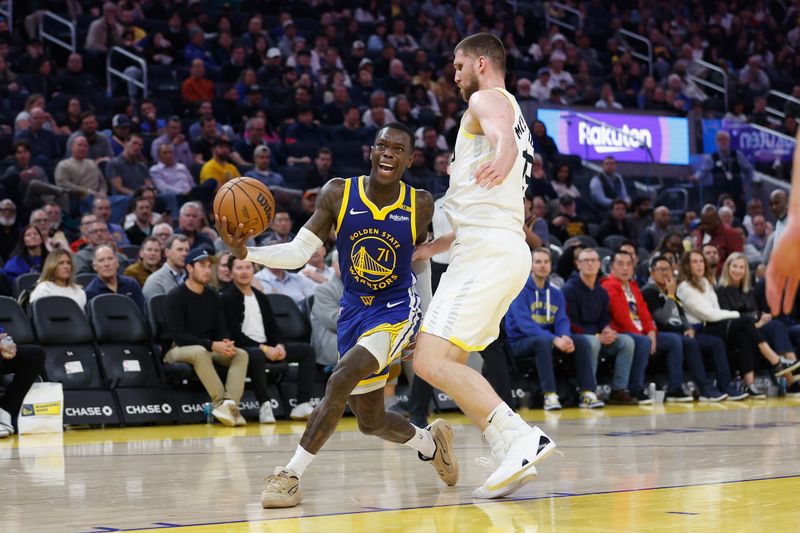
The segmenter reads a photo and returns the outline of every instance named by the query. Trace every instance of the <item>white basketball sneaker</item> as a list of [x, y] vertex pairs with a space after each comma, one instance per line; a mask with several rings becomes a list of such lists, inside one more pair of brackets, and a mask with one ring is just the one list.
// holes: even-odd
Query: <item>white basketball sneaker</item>
[[264, 424], [272, 424], [277, 423], [272, 409], [270, 399], [261, 404], [259, 415], [259, 423]]
[[[500, 498], [511, 494], [536, 477], [538, 473], [535, 467], [530, 467], [522, 478], [503, 487], [493, 491], [488, 489], [486, 483], [472, 492], [473, 498], [488, 499]], [[505, 458], [508, 449], [508, 445], [496, 429], [489, 425], [486, 431], [496, 433], [498, 438], [494, 439], [491, 452], [491, 457], [481, 457], [476, 461], [482, 466], [488, 466], [495, 468], [502, 463]]]
[[529, 473], [532, 469], [535, 473], [534, 465], [547, 457], [556, 447], [555, 443], [538, 427], [534, 427], [530, 433], [520, 434], [512, 431], [504, 432], [503, 437], [507, 445], [507, 451], [502, 461], [496, 470], [489, 476], [484, 484], [485, 489], [490, 493], [495, 493], [517, 481], [530, 480]]

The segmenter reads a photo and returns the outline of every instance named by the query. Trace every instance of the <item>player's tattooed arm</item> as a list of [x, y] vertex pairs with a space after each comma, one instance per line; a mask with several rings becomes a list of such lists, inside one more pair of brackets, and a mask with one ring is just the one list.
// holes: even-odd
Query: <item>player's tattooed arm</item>
[[319, 237], [321, 241], [325, 242], [329, 238], [331, 228], [335, 227], [343, 201], [343, 194], [345, 186], [345, 180], [341, 178], [333, 178], [323, 186], [317, 198], [315, 210], [313, 214], [305, 224], [304, 227]]
[[416, 211], [415, 215], [416, 221], [416, 232], [417, 238], [415, 244], [419, 245], [425, 243], [428, 238], [428, 228], [432, 220], [434, 209], [434, 201], [432, 196], [429, 191], [415, 189], [416, 199]]

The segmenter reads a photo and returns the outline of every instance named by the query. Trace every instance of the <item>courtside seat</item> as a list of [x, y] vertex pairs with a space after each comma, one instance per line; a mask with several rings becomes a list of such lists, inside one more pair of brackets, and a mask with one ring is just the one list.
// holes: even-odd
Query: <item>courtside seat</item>
[[88, 305], [90, 319], [99, 350], [98, 361], [107, 379], [110, 389], [121, 388], [159, 387], [161, 382], [150, 345], [146, 323], [134, 301], [126, 296], [115, 294], [103, 294], [92, 299]]
[[309, 343], [311, 331], [310, 323], [307, 316], [300, 310], [294, 300], [288, 296], [280, 294], [268, 294], [267, 296], [275, 318], [282, 335], [287, 341]]
[[15, 343], [22, 345], [35, 343], [35, 336], [33, 330], [29, 321], [23, 310], [15, 300], [4, 296], [0, 296], [0, 326], [10, 335], [14, 338]]
[[193, 367], [187, 363], [163, 363], [163, 356], [172, 347], [172, 342], [166, 330], [166, 324], [164, 307], [166, 294], [162, 294], [154, 296], [147, 301], [147, 313], [153, 342], [157, 349], [157, 357], [162, 363], [162, 368], [169, 383], [185, 383], [196, 378]]
[[93, 338], [93, 333], [85, 314], [74, 300], [64, 297], [55, 296], [39, 299], [31, 304], [32, 320], [39, 343], [46, 353], [45, 374], [47, 380], [61, 382], [65, 390], [86, 389], [98, 389], [102, 387], [103, 380], [97, 361]]

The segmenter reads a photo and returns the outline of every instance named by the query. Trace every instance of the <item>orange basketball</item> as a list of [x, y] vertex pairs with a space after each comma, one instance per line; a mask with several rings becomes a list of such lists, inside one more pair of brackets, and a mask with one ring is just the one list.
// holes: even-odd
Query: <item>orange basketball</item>
[[229, 231], [232, 235], [240, 223], [244, 225], [243, 232], [245, 234], [252, 229], [255, 235], [259, 235], [268, 228], [275, 214], [275, 200], [268, 187], [256, 179], [247, 177], [233, 178], [221, 186], [214, 199], [213, 205], [214, 213], [221, 219], [226, 216]]

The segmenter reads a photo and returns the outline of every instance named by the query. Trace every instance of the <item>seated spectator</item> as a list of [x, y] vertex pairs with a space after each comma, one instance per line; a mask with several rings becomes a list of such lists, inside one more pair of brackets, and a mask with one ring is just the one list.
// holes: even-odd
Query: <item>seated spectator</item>
[[89, 144], [84, 136], [76, 136], [73, 141], [71, 149], [71, 157], [60, 161], [55, 168], [55, 184], [70, 193], [70, 209], [72, 213], [80, 212], [88, 209], [94, 197], [106, 196], [108, 189], [106, 180], [95, 161], [88, 156]]
[[[762, 313], [757, 303], [755, 292], [752, 287], [749, 264], [745, 255], [737, 252], [730, 255], [725, 261], [716, 291], [720, 307], [729, 310], [738, 311], [742, 316], [749, 315], [755, 319], [755, 326], [764, 337], [769, 345], [777, 353], [789, 361], [797, 361], [795, 349], [790, 340], [786, 325], [781, 320], [773, 320], [771, 313]], [[792, 376], [787, 373], [786, 378], [790, 385], [793, 381]]]
[[[652, 356], [659, 347], [667, 351], [668, 384], [665, 398], [669, 402], [692, 402], [692, 397], [682, 391], [682, 370], [684, 355], [680, 335], [668, 333], [658, 333], [644, 299], [633, 277], [634, 259], [628, 252], [618, 251], [611, 257], [611, 274], [600, 282], [609, 296], [609, 312], [611, 320], [611, 327], [618, 333], [628, 334], [634, 339], [635, 347], [634, 366], [632, 370], [630, 387], [631, 395], [637, 399], [640, 405], [652, 403], [653, 399], [648, 397], [643, 389], [648, 356]], [[637, 365], [637, 361], [644, 362]]]
[[[196, 104], [200, 102], [213, 100], [215, 95], [214, 91], [215, 87], [214, 82], [205, 78], [206, 68], [202, 59], [194, 59], [191, 63], [190, 76], [181, 84], [181, 95], [184, 103], [189, 104]], [[202, 37], [202, 32], [198, 30], [198, 32]]]
[[742, 224], [747, 231], [748, 235], [754, 233], [753, 222], [754, 217], [758, 215], [764, 216], [763, 204], [761, 198], [752, 198], [747, 205], [747, 213], [743, 219]]
[[610, 212], [603, 224], [599, 227], [597, 241], [602, 243], [605, 238], [614, 235], [622, 236], [627, 239], [631, 239], [631, 233], [626, 216], [627, 214], [627, 207], [625, 201], [616, 198], [611, 205]]
[[87, 301], [86, 295], [83, 288], [75, 282], [75, 270], [70, 252], [66, 250], [57, 250], [47, 255], [38, 281], [29, 298], [29, 302], [32, 303], [39, 299], [52, 296], [60, 296], [69, 298], [76, 302], [82, 311]]
[[88, 285], [85, 290], [87, 299], [90, 300], [99, 295], [115, 293], [129, 297], [134, 301], [144, 317], [145, 316], [144, 299], [140, 286], [136, 280], [130, 277], [118, 274], [120, 263], [112, 247], [108, 245], [101, 245], [95, 248], [92, 266], [97, 275]]
[[558, 148], [552, 137], [547, 134], [546, 124], [539, 120], [535, 120], [531, 126], [532, 144], [535, 152], [543, 156], [545, 162], [550, 169], [553, 164], [555, 158], [559, 153]]
[[606, 83], [602, 85], [600, 93], [600, 99], [596, 101], [595, 106], [596, 108], [605, 109], [614, 109], [619, 110], [623, 109], [623, 106], [615, 100], [614, 92], [610, 84]]
[[144, 286], [146, 279], [160, 267], [162, 251], [160, 241], [155, 237], [147, 237], [140, 243], [139, 256], [136, 262], [126, 267], [123, 274], [137, 281], [140, 287]]
[[597, 387], [594, 371], [598, 363], [591, 358], [596, 355], [585, 336], [571, 334], [569, 320], [566, 313], [564, 298], [560, 290], [550, 286], [551, 260], [549, 249], [539, 248], [532, 251], [532, 268], [530, 277], [522, 291], [511, 304], [505, 319], [505, 329], [512, 354], [518, 358], [535, 357], [536, 367], [544, 397], [544, 410], [560, 409], [561, 405], [557, 390], [553, 360], [554, 352], [573, 357], [581, 393], [580, 406], [586, 408], [602, 407], [604, 403], [597, 398], [595, 391]]
[[[725, 345], [718, 337], [696, 333], [686, 318], [682, 305], [677, 296], [677, 282], [673, 272], [671, 260], [664, 256], [655, 256], [650, 262], [650, 273], [653, 281], [642, 289], [642, 294], [647, 304], [660, 335], [668, 333], [681, 335], [684, 355], [691, 374], [700, 391], [700, 401], [717, 402], [725, 399], [740, 400], [747, 398], [746, 394], [736, 390], [732, 383]], [[701, 353], [705, 354], [714, 361], [717, 375], [717, 386], [706, 374]]]
[[526, 238], [526, 242], [531, 250], [541, 247], [549, 247], [550, 237], [547, 221], [545, 217], [544, 200], [540, 197], [535, 197], [531, 198], [526, 189], [524, 204], [525, 210], [525, 220], [523, 228]]
[[[201, 248], [192, 251], [186, 258], [187, 281], [171, 290], [167, 295], [164, 304], [167, 332], [175, 344], [164, 356], [164, 362], [169, 364], [180, 362], [191, 364], [212, 401], [214, 417], [226, 426], [244, 426], [246, 422], [239, 412], [238, 406], [244, 390], [244, 381], [247, 373], [248, 355], [244, 350], [236, 346], [226, 325], [220, 297], [207, 287], [211, 273], [211, 258], [207, 250]], [[229, 368], [225, 385], [220, 379], [214, 367], [215, 363]]]
[[314, 165], [307, 173], [305, 177], [305, 182], [302, 189], [311, 189], [321, 187], [335, 176], [331, 170], [333, 162], [333, 155], [331, 150], [327, 148], [320, 148], [314, 159]]
[[577, 200], [582, 195], [578, 189], [573, 183], [571, 168], [567, 163], [557, 165], [555, 173], [555, 179], [551, 182], [554, 190], [559, 198], [565, 195], [568, 195]]
[[295, 159], [310, 158], [316, 155], [318, 151], [325, 143], [321, 129], [313, 123], [314, 116], [310, 107], [301, 107], [297, 110], [296, 121], [290, 124], [286, 131], [285, 141], [285, 145], [287, 156]]
[[722, 266], [729, 255], [735, 252], [743, 252], [744, 246], [743, 237], [732, 228], [723, 224], [716, 208], [711, 205], [706, 205], [701, 212], [699, 231], [696, 242], [696, 247], [702, 247], [706, 244], [711, 244], [715, 246], [718, 252], [718, 263], [714, 271], [717, 276], [721, 273]]
[[324, 366], [334, 366], [338, 360], [337, 335], [337, 322], [341, 306], [340, 302], [344, 290], [340, 275], [337, 252], [335, 250], [332, 255], [332, 266], [334, 274], [330, 281], [318, 285], [314, 293], [314, 301], [312, 306], [310, 319], [311, 325], [311, 343], [315, 353], [317, 364]]
[[127, 115], [121, 114], [116, 114], [112, 119], [110, 140], [112, 151], [115, 158], [123, 152], [125, 145], [129, 139], [131, 134], [131, 120]]
[[157, 223], [153, 228], [152, 235], [158, 239], [163, 251], [165, 248], [167, 239], [173, 235], [174, 231], [171, 225], [167, 223]]
[[534, 197], [537, 196], [550, 200], [554, 200], [558, 198], [557, 194], [552, 185], [549, 177], [544, 167], [542, 156], [535, 152], [533, 161], [531, 179], [526, 189], [530, 190], [530, 195]]
[[[175, 161], [183, 165], [187, 168], [191, 166], [194, 161], [190, 147], [182, 131], [182, 124], [179, 116], [175, 116], [170, 117], [165, 126], [164, 134], [156, 138], [152, 143], [150, 156], [153, 161], [160, 161], [161, 159], [159, 152], [160, 147], [166, 143], [172, 146]], [[151, 178], [152, 176], [152, 167], [151, 169]]]
[[641, 195], [635, 197], [632, 202], [631, 208], [632, 212], [628, 214], [626, 218], [628, 227], [630, 231], [630, 237], [634, 242], [639, 243], [643, 234], [648, 226], [653, 223], [653, 211], [652, 200], [646, 196]]
[[118, 8], [116, 4], [112, 2], [105, 2], [102, 7], [102, 16], [92, 21], [88, 29], [85, 44], [85, 49], [96, 54], [96, 58], [106, 54], [111, 46], [119, 45], [122, 41], [123, 27], [117, 18]]
[[321, 284], [330, 281], [333, 277], [335, 273], [333, 268], [325, 263], [325, 259], [327, 251], [324, 245], [313, 254], [306, 265], [300, 272], [303, 275], [307, 277], [316, 283]]
[[4, 199], [0, 201], [0, 260], [4, 263], [10, 258], [11, 254], [19, 239], [19, 228], [17, 224], [17, 208], [13, 201], [9, 199]]
[[184, 235], [171, 235], [166, 241], [164, 247], [165, 262], [159, 269], [148, 276], [143, 286], [143, 294], [146, 300], [160, 294], [166, 294], [183, 283], [186, 279], [185, 260], [190, 249], [188, 238]]
[[278, 208], [270, 225], [270, 229], [263, 233], [258, 239], [258, 244], [261, 246], [291, 242], [296, 235], [292, 232], [292, 221], [288, 212], [282, 208]]
[[[39, 346], [31, 345], [20, 345], [13, 342], [2, 345], [0, 352], [0, 381], [8, 374], [13, 374], [13, 378], [0, 397], [0, 438], [5, 438], [15, 433], [14, 421], [20, 411], [25, 396], [32, 385], [38, 379], [44, 368], [45, 353]], [[0, 339], [7, 338], [8, 334], [0, 325]]]
[[121, 226], [110, 221], [112, 214], [111, 201], [106, 197], [102, 196], [98, 196], [94, 198], [92, 206], [92, 211], [95, 215], [98, 221], [102, 221], [106, 223], [113, 240], [117, 247], [125, 246], [130, 244], [127, 235]]
[[203, 246], [213, 249], [213, 240], [211, 239], [202, 232], [204, 212], [202, 205], [197, 202], [186, 202], [180, 209], [180, 213], [178, 226], [175, 231], [176, 234], [181, 234], [186, 236], [192, 249]]
[[51, 221], [50, 217], [45, 209], [37, 209], [31, 212], [29, 220], [30, 224], [36, 227], [45, 239], [45, 246], [48, 252], [57, 248], [68, 249], [69, 244], [63, 230], [56, 229]]
[[[228, 260], [231, 254], [227, 249], [216, 251], [212, 263], [212, 272], [211, 279], [209, 283], [209, 287], [220, 294], [233, 283], [232, 273], [228, 264]], [[260, 285], [256, 284], [254, 288], [261, 290]]]
[[78, 237], [78, 232], [73, 228], [64, 224], [65, 218], [61, 207], [58, 203], [52, 202], [47, 202], [43, 207], [49, 219], [49, 234], [53, 239], [61, 240], [65, 247], [69, 247], [69, 241], [73, 240]]
[[588, 225], [576, 212], [576, 202], [570, 195], [565, 195], [559, 198], [559, 212], [553, 216], [550, 226], [550, 233], [563, 242], [572, 237], [588, 234]]
[[745, 252], [749, 246], [758, 254], [748, 254], [748, 259], [756, 263], [760, 261], [763, 252], [766, 246], [767, 241], [769, 237], [768, 227], [765, 219], [763, 215], [756, 215], [752, 217], [751, 228], [748, 236], [745, 241]]
[[[192, 150], [194, 159], [194, 163], [201, 165], [212, 159], [215, 144], [218, 137], [223, 135], [223, 131], [218, 125], [213, 115], [202, 115], [198, 123], [196, 123], [200, 134], [196, 137], [193, 136]], [[201, 107], [207, 103], [208, 102], [204, 102]], [[190, 135], [192, 130], [190, 126]]]
[[93, 214], [89, 213], [82, 216], [80, 220], [79, 230], [80, 234], [79, 238], [70, 243], [70, 250], [75, 253], [88, 244], [88, 233], [92, 223], [97, 222], [97, 217]]
[[236, 166], [230, 163], [230, 144], [227, 138], [223, 137], [215, 138], [213, 147], [212, 158], [205, 163], [202, 167], [199, 178], [201, 184], [209, 180], [215, 180], [218, 188], [229, 180], [240, 176], [240, 173]]
[[616, 172], [616, 160], [611, 156], [607, 156], [603, 161], [602, 167], [603, 171], [591, 179], [590, 184], [591, 200], [597, 207], [604, 211], [610, 208], [614, 199], [620, 199], [624, 201], [626, 205], [630, 205], [630, 199], [622, 176]]
[[260, 181], [269, 187], [286, 187], [286, 183], [284, 177], [280, 174], [271, 170], [270, 165], [272, 157], [271, 150], [267, 145], [262, 145], [255, 148], [253, 152], [254, 167], [245, 173], [245, 177], [251, 177]]
[[259, 271], [255, 276], [262, 284], [266, 293], [274, 293], [283, 294], [292, 298], [302, 310], [305, 299], [314, 294], [317, 284], [306, 276], [281, 269], [267, 267]]
[[42, 196], [51, 196], [62, 205], [66, 211], [69, 207], [69, 201], [68, 192], [56, 185], [51, 184], [43, 168], [32, 163], [31, 157], [32, 153], [30, 144], [24, 140], [14, 141], [12, 148], [14, 156], [14, 163], [8, 166], [0, 178], [0, 194], [15, 199], [20, 206], [29, 209], [41, 207], [45, 200]]
[[550, 85], [551, 76], [550, 69], [546, 67], [541, 67], [537, 73], [537, 79], [533, 82], [530, 93], [532, 97], [540, 102], [544, 102], [548, 100], [550, 96], [551, 84]]
[[308, 343], [285, 342], [274, 316], [267, 296], [252, 287], [254, 272], [254, 263], [237, 259], [230, 254], [227, 264], [233, 276], [233, 283], [222, 293], [222, 302], [228, 328], [236, 345], [246, 350], [249, 356], [248, 372], [257, 398], [261, 404], [260, 423], [274, 422], [267, 389], [265, 369], [268, 363], [284, 361], [291, 363], [298, 363], [297, 404], [290, 412], [290, 418], [294, 420], [307, 420], [313, 410], [310, 400], [316, 373], [314, 351]]
[[[574, 334], [582, 336], [591, 346], [591, 361], [601, 354], [614, 357], [614, 372], [611, 385], [612, 390], [607, 402], [612, 405], [637, 405], [637, 399], [632, 397], [627, 389], [631, 373], [631, 368], [634, 363], [634, 342], [631, 336], [618, 333], [610, 327], [609, 302], [608, 294], [599, 284], [600, 258], [594, 249], [583, 249], [578, 256], [578, 275], [569, 278], [563, 288], [567, 314]], [[643, 361], [637, 361], [638, 365], [646, 365], [647, 357], [646, 353]]]
[[71, 134], [67, 141], [67, 156], [71, 155], [75, 157], [71, 147], [78, 137], [84, 137], [87, 142], [87, 149], [83, 157], [87, 157], [91, 159], [96, 163], [109, 160], [114, 156], [108, 136], [98, 133], [98, 125], [95, 113], [91, 111], [86, 111], [81, 114], [81, 126], [79, 130]]
[[152, 186], [148, 169], [142, 161], [143, 138], [138, 134], [131, 134], [127, 140], [121, 154], [108, 162], [106, 169], [106, 174], [115, 194], [131, 196], [139, 189]]
[[669, 209], [664, 206], [659, 206], [653, 212], [653, 223], [646, 228], [641, 236], [639, 243], [640, 246], [650, 252], [654, 250], [666, 235], [675, 230], [671, 225], [671, 217]]
[[29, 143], [32, 152], [34, 156], [34, 163], [38, 165], [49, 165], [50, 160], [59, 159], [60, 155], [57, 139], [54, 133], [44, 128], [46, 117], [46, 112], [41, 108], [36, 107], [31, 110], [30, 117], [29, 128], [25, 130], [19, 131], [15, 134], [15, 141], [25, 141]]
[[134, 206], [135, 221], [133, 225], [125, 231], [127, 237], [130, 243], [134, 245], [141, 245], [145, 238], [149, 237], [152, 233], [153, 228], [152, 223], [152, 201], [146, 197], [141, 196], [133, 200]]
[[[88, 244], [79, 250], [74, 256], [75, 274], [93, 273], [92, 263], [94, 259], [94, 252], [96, 248], [102, 245], [114, 245], [114, 240], [108, 228], [108, 224], [98, 218], [89, 228], [88, 233]], [[125, 256], [117, 252], [116, 254], [120, 264], [124, 264], [127, 260]]]
[[772, 372], [777, 376], [792, 372], [800, 363], [787, 361], [778, 355], [769, 345], [763, 335], [755, 326], [755, 319], [751, 316], [743, 316], [737, 311], [725, 310], [720, 307], [712, 279], [712, 272], [702, 254], [696, 251], [685, 253], [681, 265], [683, 280], [679, 285], [676, 294], [683, 304], [689, 323], [700, 332], [721, 338], [726, 345], [732, 369], [738, 372], [744, 382], [745, 388], [744, 392], [752, 399], [765, 399], [765, 394], [754, 382], [754, 365], [757, 352], [772, 365]]
[[19, 235], [19, 239], [7, 262], [3, 266], [3, 273], [10, 284], [13, 284], [17, 277], [23, 274], [34, 272], [41, 272], [45, 257], [47, 256], [47, 251], [42, 233], [32, 224], [22, 229]]
[[[82, 55], [78, 53], [71, 53], [67, 59], [65, 71], [63, 70], [58, 82], [63, 94], [72, 95], [83, 95], [92, 94], [96, 92], [98, 88], [97, 79], [90, 73], [84, 70], [84, 61]], [[64, 120], [58, 121], [62, 124], [66, 124], [71, 131], [74, 131], [80, 127], [80, 99], [75, 98], [71, 98], [68, 104], [67, 115], [68, 120]], [[74, 99], [78, 102], [77, 113], [71, 108]]]

